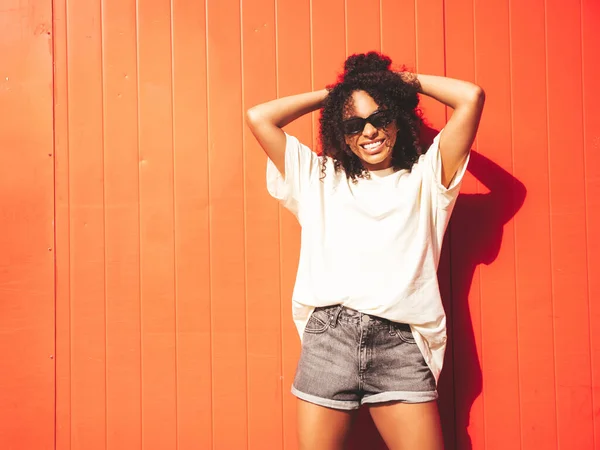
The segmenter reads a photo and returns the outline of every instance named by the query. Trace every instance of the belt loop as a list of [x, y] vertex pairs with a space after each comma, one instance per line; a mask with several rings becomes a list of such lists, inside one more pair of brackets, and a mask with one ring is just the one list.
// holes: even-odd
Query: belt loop
[[335, 328], [338, 322], [340, 314], [342, 310], [343, 306], [340, 304], [341, 305], [337, 305], [337, 306], [331, 317], [330, 322], [331, 327], [334, 328]]

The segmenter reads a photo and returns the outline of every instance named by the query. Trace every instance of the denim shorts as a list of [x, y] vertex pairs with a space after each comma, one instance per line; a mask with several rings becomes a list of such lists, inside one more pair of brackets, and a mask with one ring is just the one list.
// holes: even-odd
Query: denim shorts
[[358, 409], [360, 405], [394, 401], [409, 403], [421, 403], [435, 400], [437, 396], [435, 379], [414, 339], [409, 325], [395, 322], [362, 313], [339, 305], [314, 309], [304, 331], [301, 354], [291, 392], [300, 399], [326, 407], [347, 410]]

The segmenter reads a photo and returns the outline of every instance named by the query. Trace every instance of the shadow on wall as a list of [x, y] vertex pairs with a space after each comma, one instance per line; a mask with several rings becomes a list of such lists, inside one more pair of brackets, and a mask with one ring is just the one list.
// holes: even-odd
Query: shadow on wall
[[[444, 243], [438, 276], [445, 308], [449, 317], [448, 324], [449, 345], [446, 354], [446, 363], [439, 382], [440, 405], [446, 450], [472, 450], [468, 429], [472, 405], [482, 390], [482, 372], [476, 349], [475, 337], [469, 309], [468, 296], [476, 267], [480, 264], [490, 265], [497, 257], [502, 241], [504, 225], [515, 215], [524, 203], [527, 191], [523, 184], [502, 168], [478, 152], [472, 151], [468, 171], [490, 192], [483, 194], [461, 194], [457, 200]], [[381, 450], [387, 449], [365, 408], [361, 408], [349, 439], [348, 448], [352, 450], [366, 449]], [[427, 148], [439, 131], [426, 127], [422, 132], [423, 147]], [[452, 261], [449, 266], [445, 261]], [[451, 260], [449, 253], [452, 247]]]

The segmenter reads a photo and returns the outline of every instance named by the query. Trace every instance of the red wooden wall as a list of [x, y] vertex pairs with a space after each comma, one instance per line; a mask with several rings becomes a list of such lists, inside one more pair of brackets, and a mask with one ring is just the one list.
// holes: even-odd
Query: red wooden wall
[[[0, 10], [0, 188], [3, 231], [0, 246], [0, 448], [20, 450], [171, 449], [295, 449], [295, 401], [289, 392], [300, 345], [291, 319], [290, 302], [299, 248], [299, 229], [291, 215], [269, 198], [265, 188], [265, 157], [243, 123], [243, 110], [263, 100], [319, 88], [333, 81], [347, 54], [379, 49], [413, 70], [475, 81], [486, 89], [487, 102], [470, 169], [446, 239], [439, 276], [449, 320], [450, 344], [440, 385], [440, 404], [448, 449], [600, 449], [600, 308], [595, 300], [600, 298], [600, 3], [596, 0], [70, 0], [3, 0]], [[351, 438], [351, 448], [384, 448], [364, 414]], [[422, 107], [432, 127], [441, 128], [448, 114], [442, 106], [424, 98]], [[316, 121], [306, 117], [288, 127], [306, 143], [315, 142]]]

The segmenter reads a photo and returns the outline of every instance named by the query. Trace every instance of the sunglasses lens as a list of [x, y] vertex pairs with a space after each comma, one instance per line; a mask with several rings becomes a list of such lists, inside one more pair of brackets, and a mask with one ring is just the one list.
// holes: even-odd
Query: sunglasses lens
[[371, 116], [369, 121], [374, 127], [378, 128], [382, 128], [390, 124], [392, 121], [390, 114], [384, 111], [375, 114]]
[[376, 128], [383, 128], [390, 124], [393, 120], [391, 114], [387, 111], [381, 111], [376, 113], [375, 113], [365, 119], [361, 118], [354, 118], [344, 121], [343, 124], [344, 134], [351, 135], [356, 134], [362, 132], [367, 122], [371, 124]]
[[355, 118], [357, 119], [351, 119], [343, 122], [344, 134], [356, 134], [361, 132], [364, 128], [366, 121], [365, 119]]

